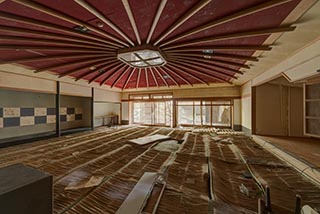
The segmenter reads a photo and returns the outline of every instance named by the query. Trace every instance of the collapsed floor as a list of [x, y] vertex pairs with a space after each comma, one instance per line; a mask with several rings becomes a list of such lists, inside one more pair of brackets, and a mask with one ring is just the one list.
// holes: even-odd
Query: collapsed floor
[[[149, 127], [125, 127], [127, 128], [111, 129], [102, 128], [92, 132], [88, 132], [7, 148], [0, 150], [0, 168], [16, 163], [23, 163], [54, 175], [54, 214], [115, 213], [141, 177], [146, 172], [158, 172], [163, 174], [167, 184], [157, 209], [157, 213], [256, 213], [258, 208], [258, 198], [262, 197], [264, 190], [262, 186], [268, 185], [271, 190], [271, 200], [274, 213], [294, 213], [296, 194], [301, 195], [304, 204], [308, 204], [320, 210], [320, 188], [314, 185], [292, 168], [259, 146], [248, 137], [243, 135], [220, 135], [212, 137], [206, 133], [195, 133], [167, 128]], [[142, 146], [130, 143], [127, 140], [153, 134], [160, 134], [167, 135], [178, 141], [152, 143]]]

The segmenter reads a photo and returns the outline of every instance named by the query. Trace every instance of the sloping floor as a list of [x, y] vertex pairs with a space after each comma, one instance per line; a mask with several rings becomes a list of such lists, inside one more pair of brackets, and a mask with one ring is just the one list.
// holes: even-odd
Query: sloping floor
[[[125, 127], [127, 128], [111, 129], [102, 128], [92, 132], [88, 132], [61, 137], [29, 144], [0, 149], [0, 167], [20, 162], [54, 175], [54, 214], [66, 213], [71, 214], [96, 214], [115, 213], [121, 205], [140, 178], [146, 172], [156, 172], [163, 173], [167, 183], [156, 213], [215, 213], [219, 214], [236, 213], [253, 213], [257, 211], [258, 198], [262, 196], [264, 190], [262, 186], [267, 185], [271, 188], [271, 200], [274, 213], [294, 213], [295, 195], [300, 194], [304, 202], [320, 210], [320, 189], [311, 183], [290, 167], [252, 141], [249, 137], [242, 135], [226, 135], [213, 137], [204, 133], [195, 133], [167, 128], [151, 127]], [[152, 134], [163, 134], [184, 142], [170, 150], [160, 142], [140, 146], [128, 142], [128, 140]], [[94, 180], [99, 181], [96, 185], [86, 185]], [[257, 179], [247, 175], [249, 169]]]
[[282, 149], [294, 156], [312, 165], [316, 168], [320, 168], [320, 139], [313, 138], [293, 137], [278, 137], [264, 136], [260, 136], [260, 137], [281, 149]]

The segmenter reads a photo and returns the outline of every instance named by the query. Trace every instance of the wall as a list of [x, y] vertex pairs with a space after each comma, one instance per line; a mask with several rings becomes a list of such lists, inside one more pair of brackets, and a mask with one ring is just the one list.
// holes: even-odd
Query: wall
[[[91, 127], [91, 104], [92, 88], [93, 84], [90, 85], [81, 83], [82, 84], [75, 83], [69, 78], [65, 78], [59, 79], [52, 75], [45, 72], [39, 75], [35, 74], [30, 70], [17, 66], [9, 65], [7, 66], [0, 66], [0, 140], [3, 139], [3, 142], [13, 137], [18, 137], [25, 138], [30, 136], [48, 133], [54, 134], [56, 126], [55, 121], [55, 115], [45, 115], [48, 108], [55, 111], [55, 100], [57, 81], [61, 80], [60, 84], [61, 102], [61, 129], [64, 130], [76, 128]], [[115, 92], [103, 88], [94, 88], [95, 102], [102, 102], [106, 103], [103, 108], [97, 103], [96, 115], [107, 114], [112, 111], [120, 116], [120, 106], [121, 96], [120, 92]], [[42, 107], [41, 112], [41, 118], [22, 118], [22, 122], [23, 126], [2, 128], [4, 124], [3, 113], [3, 107], [11, 107], [22, 108], [28, 107], [33, 109]], [[17, 123], [19, 119], [6, 119], [6, 125], [10, 121]], [[24, 125], [27, 123], [31, 124], [36, 123], [36, 119], [39, 122], [35, 125]], [[50, 124], [43, 123], [50, 120]], [[112, 103], [118, 102], [116, 104], [107, 104]], [[35, 115], [32, 117], [39, 117]]]
[[91, 126], [91, 98], [87, 97], [77, 97], [73, 96], [61, 95], [60, 98], [60, 122], [61, 130], [67, 130], [75, 128], [90, 128]]
[[256, 87], [255, 102], [256, 103], [255, 110], [255, 128], [256, 134], [263, 135], [286, 136], [303, 136], [303, 89], [301, 84], [291, 84], [283, 78], [279, 78], [269, 82], [260, 86]]
[[109, 102], [111, 103], [100, 102], [102, 103], [95, 102], [94, 105], [94, 126], [96, 127], [104, 125], [104, 116], [109, 115], [118, 115], [120, 118], [120, 108], [121, 104], [119, 103], [115, 103]]
[[96, 127], [104, 125], [104, 116], [111, 115], [118, 115], [118, 118], [120, 122], [121, 120], [121, 94], [120, 92], [116, 92], [98, 89], [94, 88], [94, 126]]
[[52, 119], [52, 115], [48, 115], [47, 108], [55, 109], [55, 95], [51, 94], [40, 93], [32, 92], [14, 91], [0, 88], [0, 112], [1, 110], [0, 119], [1, 120], [0, 127], [0, 140], [2, 139], [18, 137], [29, 135], [52, 132], [55, 132], [55, 117], [53, 114], [53, 121]]
[[252, 93], [251, 82], [249, 81], [241, 87], [241, 121], [242, 131], [247, 132], [245, 133], [251, 134], [252, 130]]

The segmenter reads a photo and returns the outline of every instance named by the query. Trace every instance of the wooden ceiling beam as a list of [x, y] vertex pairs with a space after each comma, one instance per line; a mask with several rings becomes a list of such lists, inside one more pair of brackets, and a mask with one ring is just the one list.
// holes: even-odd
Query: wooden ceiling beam
[[135, 69], [131, 70], [131, 72], [129, 76], [125, 81], [124, 86], [123, 84], [122, 90], [124, 90], [129, 82], [131, 78], [137, 69], [138, 68], [133, 68]]
[[122, 32], [120, 28], [119, 28], [108, 19], [101, 13], [95, 8], [86, 1], [84, 0], [73, 0], [85, 9], [94, 15], [110, 27], [121, 36], [128, 42], [133, 46], [134, 46], [134, 44], [127, 35], [123, 32]]
[[273, 48], [271, 46], [265, 45], [258, 46], [254, 45], [232, 45], [228, 46], [219, 45], [215, 46], [203, 46], [193, 47], [179, 48], [170, 50], [170, 48], [168, 51], [166, 47], [162, 48], [162, 51], [169, 52], [167, 53], [176, 52], [189, 52], [196, 51], [211, 50], [216, 51], [214, 50], [233, 51], [269, 51]]
[[[32, 41], [36, 40], [36, 41], [56, 44], [54, 43], [63, 44], [69, 44], [68, 46], [88, 47], [89, 49], [90, 47], [108, 50], [115, 50], [115, 47], [90, 39], [85, 39], [73, 36], [70, 36], [48, 32], [33, 30], [22, 28], [12, 27], [0, 25], [0, 30], [3, 31], [7, 32], [11, 32], [15, 34], [27, 34], [40, 36], [42, 38], [36, 38], [22, 37], [12, 36], [11, 35], [12, 39], [17, 38], [25, 38], [25, 40]], [[43, 37], [47, 37], [56, 39], [60, 39], [62, 40], [42, 39]], [[70, 42], [68, 43], [64, 41], [66, 41], [71, 41], [71, 44]], [[10, 38], [10, 35], [5, 37]]]
[[76, 25], [83, 26], [94, 32], [103, 36], [115, 42], [114, 45], [120, 44], [128, 47], [129, 45], [104, 31], [90, 24], [77, 19], [73, 17], [56, 10], [50, 8], [34, 1], [26, 0], [12, 0], [15, 2], [33, 9], [39, 11], [57, 18]]
[[193, 57], [195, 56], [204, 58], [205, 56], [213, 58], [218, 58], [216, 57], [223, 58], [234, 59], [239, 60], [254, 61], [258, 61], [258, 58], [256, 57], [246, 56], [231, 54], [227, 54], [215, 53], [211, 54], [203, 53], [193, 53], [187, 52], [189, 53], [166, 53], [166, 55], [171, 56], [189, 56]]
[[[167, 70], [171, 72], [171, 73], [179, 78], [188, 85], [193, 86], [193, 84], [187, 79], [182, 76], [173, 70], [175, 69], [176, 69], [176, 68], [168, 64], [166, 64], [166, 69], [169, 69]], [[180, 88], [180, 83], [179, 86]]]
[[[209, 62], [210, 63], [218, 63], [222, 64], [226, 66], [231, 66], [235, 67], [239, 68], [238, 67], [246, 69], [250, 69], [250, 66], [245, 64], [235, 62], [231, 61], [229, 61], [218, 59], [217, 58], [213, 60], [214, 59], [206, 59], [202, 57], [200, 57], [194, 56], [193, 59], [203, 59]], [[178, 56], [173, 56], [175, 57], [170, 56], [172, 57], [168, 57], [168, 59], [178, 58]]]
[[144, 68], [146, 80], [147, 88], [149, 88], [149, 85], [148, 72], [146, 67], [145, 70]]
[[160, 67], [156, 67], [163, 72], [164, 74], [165, 72], [165, 75], [169, 77], [178, 87], [182, 87], [181, 86], [174, 78], [174, 77], [167, 72], [166, 71], [166, 70], [159, 66]]
[[149, 69], [154, 81], [155, 82], [157, 87], [159, 87], [159, 85], [154, 73], [152, 69], [151, 70], [151, 66]]
[[128, 68], [117, 77], [115, 81], [111, 84], [111, 88], [113, 88], [123, 77], [127, 72], [131, 69], [132, 72], [133, 68], [129, 66], [128, 67]]
[[139, 67], [138, 71], [138, 75], [136, 85], [136, 90], [139, 86], [141, 73], [141, 70]]
[[195, 69], [197, 67], [202, 69], [209, 73], [210, 74], [214, 73], [216, 75], [220, 75], [226, 78], [238, 79], [232, 74], [227, 73], [220, 71], [214, 70], [214, 68], [212, 66], [205, 64], [197, 62], [190, 60], [181, 59], [177, 59], [175, 60], [172, 61], [179, 62], [185, 64], [186, 64], [191, 67], [195, 66], [197, 66], [193, 68]]
[[[183, 63], [175, 61], [176, 62], [174, 62], [177, 67], [179, 66], [194, 73], [196, 73], [200, 75], [202, 75], [209, 78], [224, 82], [229, 83], [230, 83], [230, 82], [222, 78], [212, 74], [209, 74], [203, 71], [199, 71], [198, 69], [200, 68], [198, 66], [194, 66], [189, 64], [190, 65], [185, 65], [185, 63]], [[209, 85], [208, 83], [205, 84]], [[206, 70], [205, 68], [204, 70]]]
[[[204, 80], [203, 80], [195, 75], [187, 71], [188, 69], [185, 68], [185, 67], [178, 64], [174, 62], [171, 61], [166, 64], [167, 66], [171, 66], [180, 72], [183, 73], [188, 76], [194, 79], [195, 79], [203, 84], [209, 85], [209, 83]], [[199, 73], [203, 74], [201, 72], [195, 71], [197, 72], [193, 72], [199, 74]]]
[[141, 41], [137, 25], [132, 12], [131, 9], [130, 5], [128, 1], [129, 0], [122, 0], [123, 5], [125, 9], [129, 19], [134, 32], [137, 40], [138, 44], [141, 45]]
[[[101, 67], [99, 62], [99, 64], [93, 64], [92, 66], [96, 67], [97, 68], [91, 71], [89, 71], [79, 76], [75, 79], [75, 81], [79, 81], [79, 80], [84, 78], [88, 76], [93, 73], [98, 72], [105, 69], [110, 66], [110, 64], [114, 63], [115, 62], [119, 60], [116, 59], [112, 59], [114, 60], [111, 60], [106, 63], [104, 59], [104, 63], [103, 61], [102, 65]], [[90, 67], [89, 68], [90, 70]]]
[[82, 60], [84, 59], [80, 60], [74, 61], [67, 63], [63, 63], [55, 65], [42, 68], [38, 69], [33, 72], [38, 73], [46, 71], [50, 71], [50, 70], [62, 68], [75, 65], [79, 64], [95, 62], [100, 61], [102, 59], [106, 59], [104, 58], [99, 57], [89, 60]]
[[260, 30], [255, 30], [242, 32], [229, 34], [213, 36], [205, 38], [198, 39], [186, 41], [185, 42], [170, 46], [167, 46], [167, 50], [169, 49], [173, 49], [187, 46], [191, 46], [199, 44], [203, 44], [212, 42], [221, 41], [232, 39], [237, 39], [248, 38], [258, 36], [271, 35], [269, 34], [288, 32], [295, 30], [296, 27], [290, 26], [287, 26], [283, 27], [271, 28]]
[[104, 71], [100, 69], [100, 70], [99, 74], [98, 74], [89, 80], [88, 79], [88, 84], [92, 83], [93, 82], [104, 75], [110, 71], [111, 71], [115, 68], [117, 68], [123, 64], [123, 63], [119, 61], [115, 61], [117, 62], [107, 65], [109, 66], [105, 68], [106, 70]]
[[151, 27], [149, 31], [147, 39], [146, 44], [149, 44], [155, 29], [159, 20], [163, 10], [167, 2], [167, 0], [161, 0], [160, 4], [159, 4], [157, 12], [153, 20], [152, 26]]
[[[163, 77], [158, 70], [157, 67], [155, 67], [153, 68], [160, 77], [167, 87], [170, 87], [168, 83]], [[152, 68], [151, 67], [151, 69], [152, 69]]]
[[[123, 63], [123, 64], [116, 67], [111, 70], [109, 70], [108, 72], [110, 71], [110, 74], [108, 74], [108, 76], [103, 79], [99, 84], [101, 86], [106, 82], [114, 76], [112, 75], [115, 75], [120, 72], [120, 71], [126, 67], [130, 67], [129, 66]], [[111, 72], [112, 71], [113, 69], [113, 72]]]
[[[68, 75], [74, 74], [81, 71], [81, 70], [86, 69], [91, 69], [92, 67], [97, 68], [97, 67], [102, 65], [106, 63], [106, 60], [112, 59], [111, 60], [113, 59], [111, 58], [105, 58], [105, 59], [101, 59], [101, 61], [95, 62], [88, 65], [82, 66], [81, 67], [81, 68], [72, 69], [72, 70], [65, 72], [59, 75], [59, 78], [61, 78]], [[90, 73], [95, 72], [96, 69], [94, 69], [89, 71], [92, 72]]]
[[203, 8], [211, 2], [211, 0], [202, 0], [189, 10], [174, 23], [167, 29], [165, 31], [160, 37], [161, 38], [157, 39], [154, 45], [157, 45], [164, 39], [179, 27], [194, 15]]
[[47, 56], [43, 56], [31, 57], [19, 59], [6, 60], [0, 61], [0, 65], [4, 64], [15, 63], [33, 62], [36, 61], [44, 61], [58, 59], [63, 59], [82, 58], [87, 58], [102, 57], [113, 56], [110, 54], [69, 54], [67, 55], [61, 55]]
[[208, 23], [192, 29], [185, 32], [171, 39], [165, 43], [162, 44], [162, 46], [166, 46], [167, 45], [175, 42], [184, 38], [198, 33], [218, 26], [244, 17], [253, 14], [260, 12], [264, 10], [272, 8], [289, 2], [293, 0], [269, 0], [271, 1], [264, 2], [260, 4], [240, 11], [227, 16], [221, 18], [217, 20], [214, 20]]
[[[0, 50], [18, 50], [16, 51], [23, 50], [37, 50], [56, 51], [69, 52], [73, 52], [80, 53], [78, 52], [85, 53], [112, 53], [112, 52], [104, 50], [96, 49], [91, 49], [79, 48], [60, 46], [42, 46], [24, 45], [0, 45]], [[2, 39], [0, 36], [0, 40]]]
[[226, 70], [226, 71], [239, 74], [243, 74], [243, 72], [238, 70], [223, 66], [215, 64], [213, 60], [209, 59], [202, 58], [190, 57], [183, 57], [177, 56], [170, 59], [184, 59], [190, 61], [195, 61], [207, 64], [209, 63], [212, 66], [217, 68]]

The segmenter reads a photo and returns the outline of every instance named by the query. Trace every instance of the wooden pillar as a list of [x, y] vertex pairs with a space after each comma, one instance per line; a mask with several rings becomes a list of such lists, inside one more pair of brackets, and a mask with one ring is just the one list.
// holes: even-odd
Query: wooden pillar
[[60, 137], [61, 133], [60, 120], [60, 82], [58, 81], [56, 85], [56, 136], [59, 137]]
[[94, 130], [94, 89], [92, 86], [91, 104], [91, 129]]

